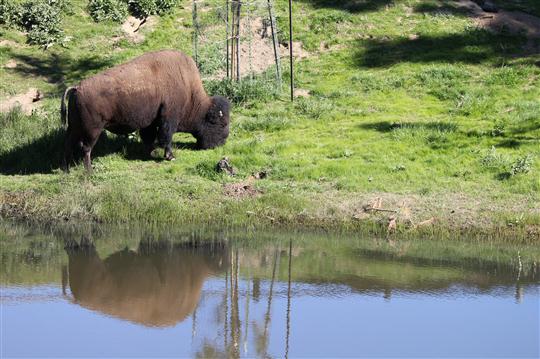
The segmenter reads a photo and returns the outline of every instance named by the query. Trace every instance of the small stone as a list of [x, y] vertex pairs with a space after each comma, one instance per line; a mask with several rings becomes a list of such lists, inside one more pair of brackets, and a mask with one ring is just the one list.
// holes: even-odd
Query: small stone
[[235, 169], [234, 169], [230, 163], [228, 158], [227, 157], [223, 157], [217, 164], [215, 169], [219, 172], [224, 172], [230, 176], [234, 176], [236, 173]]
[[484, 5], [481, 5], [482, 10], [483, 10], [486, 12], [496, 13], [498, 12], [498, 8], [495, 4], [488, 0], [485, 0], [483, 4]]

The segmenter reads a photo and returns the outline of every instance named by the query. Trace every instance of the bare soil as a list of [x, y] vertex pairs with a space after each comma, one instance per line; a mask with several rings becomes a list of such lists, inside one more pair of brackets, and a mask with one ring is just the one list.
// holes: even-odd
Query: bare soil
[[16, 68], [18, 64], [17, 63], [17, 62], [12, 59], [11, 59], [3, 66], [6, 68], [11, 69]]
[[470, 0], [458, 0], [459, 6], [466, 8], [475, 19], [476, 24], [482, 28], [498, 33], [502, 31], [506, 31], [512, 34], [522, 34], [526, 37], [528, 41], [525, 47], [526, 53], [535, 53], [540, 51], [540, 18], [521, 11], [507, 11], [500, 8], [497, 13], [490, 12], [486, 12], [477, 4]]
[[23, 113], [29, 115], [37, 108], [41, 105], [40, 101], [43, 97], [42, 92], [35, 88], [30, 88], [27, 92], [23, 94], [19, 94], [8, 98], [0, 102], [0, 112], [7, 112], [15, 107], [20, 106]]
[[255, 197], [261, 194], [261, 191], [258, 190], [253, 186], [252, 181], [248, 180], [249, 181], [244, 181], [236, 183], [225, 184], [223, 188], [224, 190], [224, 194], [229, 197], [240, 199], [248, 197]]
[[143, 42], [145, 37], [141, 31], [144, 27], [144, 29], [152, 29], [157, 23], [159, 19], [155, 16], [150, 16], [145, 19], [139, 19], [130, 15], [126, 20], [121, 27], [125, 34], [131, 41], [135, 43], [139, 43]]
[[9, 40], [3, 39], [5, 40], [0, 40], [0, 47], [10, 47], [14, 48], [17, 47], [21, 47], [21, 45], [11, 40]]
[[[241, 73], [261, 73], [275, 64], [275, 60], [273, 44], [270, 29], [265, 29], [262, 17], [254, 18], [250, 23], [244, 18], [241, 22], [241, 36], [245, 39], [251, 38], [251, 41], [247, 40], [240, 43], [240, 55], [243, 60], [240, 64], [240, 69]], [[304, 50], [301, 42], [293, 42], [293, 55], [296, 60], [309, 57], [310, 53]], [[288, 44], [278, 44], [278, 49], [281, 60], [289, 56]]]

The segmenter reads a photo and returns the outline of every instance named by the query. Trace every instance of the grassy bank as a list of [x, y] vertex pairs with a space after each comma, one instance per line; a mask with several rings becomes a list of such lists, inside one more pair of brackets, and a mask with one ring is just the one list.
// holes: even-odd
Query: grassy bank
[[[453, 233], [463, 231], [517, 236], [537, 241], [540, 237], [540, 72], [538, 51], [523, 51], [531, 42], [522, 34], [505, 31], [499, 34], [477, 26], [474, 17], [451, 1], [366, 1], [364, 7], [355, 2], [295, 1], [297, 38], [310, 55], [297, 63], [297, 86], [310, 94], [291, 103], [284, 98], [244, 88], [234, 93], [239, 100], [233, 109], [231, 135], [225, 147], [207, 151], [192, 150], [193, 137], [181, 134], [175, 135], [175, 163], [145, 158], [138, 136], [126, 138], [109, 134], [99, 140], [94, 157], [94, 174], [87, 176], [80, 165], [66, 175], [58, 169], [63, 138], [58, 111], [59, 95], [64, 88], [96, 72], [153, 49], [178, 48], [190, 54], [190, 8], [186, 3], [145, 31], [144, 42], [137, 44], [124, 37], [118, 23], [94, 23], [85, 11], [85, 1], [73, 0], [75, 10], [63, 20], [66, 35], [73, 36], [65, 46], [56, 45], [45, 51], [25, 43], [23, 33], [0, 26], [0, 36], [11, 41], [0, 51], [0, 63], [17, 62], [16, 68], [1, 67], [0, 100], [35, 86], [45, 93], [42, 107], [29, 116], [16, 111], [0, 115], [0, 194], [1, 216], [45, 220], [82, 220], [173, 224], [202, 223], [235, 225], [343, 228], [354, 230], [367, 225], [384, 232], [394, 216], [399, 231]], [[519, 7], [540, 17], [535, 2], [497, 1], [500, 6]], [[232, 177], [214, 170], [218, 161], [226, 155], [237, 172]], [[284, 14], [285, 1], [278, 1], [278, 13]], [[267, 174], [263, 179], [249, 178], [258, 172]], [[285, 30], [285, 17], [277, 19]]]

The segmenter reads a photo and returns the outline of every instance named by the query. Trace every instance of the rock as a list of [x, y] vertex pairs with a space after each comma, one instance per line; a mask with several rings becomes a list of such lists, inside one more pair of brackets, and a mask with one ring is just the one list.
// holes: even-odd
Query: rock
[[479, 4], [483, 11], [487, 12], [496, 13], [499, 11], [497, 6], [489, 0], [484, 0]]
[[230, 163], [228, 158], [227, 157], [223, 157], [217, 164], [215, 169], [219, 172], [223, 172], [233, 177], [236, 173], [235, 169], [234, 169]]

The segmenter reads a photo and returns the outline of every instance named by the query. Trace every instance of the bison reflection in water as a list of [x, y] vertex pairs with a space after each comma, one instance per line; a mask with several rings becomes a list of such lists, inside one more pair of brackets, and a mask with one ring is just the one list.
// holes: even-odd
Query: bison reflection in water
[[182, 321], [195, 310], [199, 300], [203, 284], [206, 278], [219, 272], [226, 267], [226, 249], [221, 245], [148, 245], [141, 243], [136, 252], [128, 249], [117, 252], [102, 260], [93, 245], [71, 247], [67, 249], [69, 259], [68, 270], [68, 280], [74, 302], [86, 308], [101, 312], [105, 314], [148, 326], [172, 326]]

